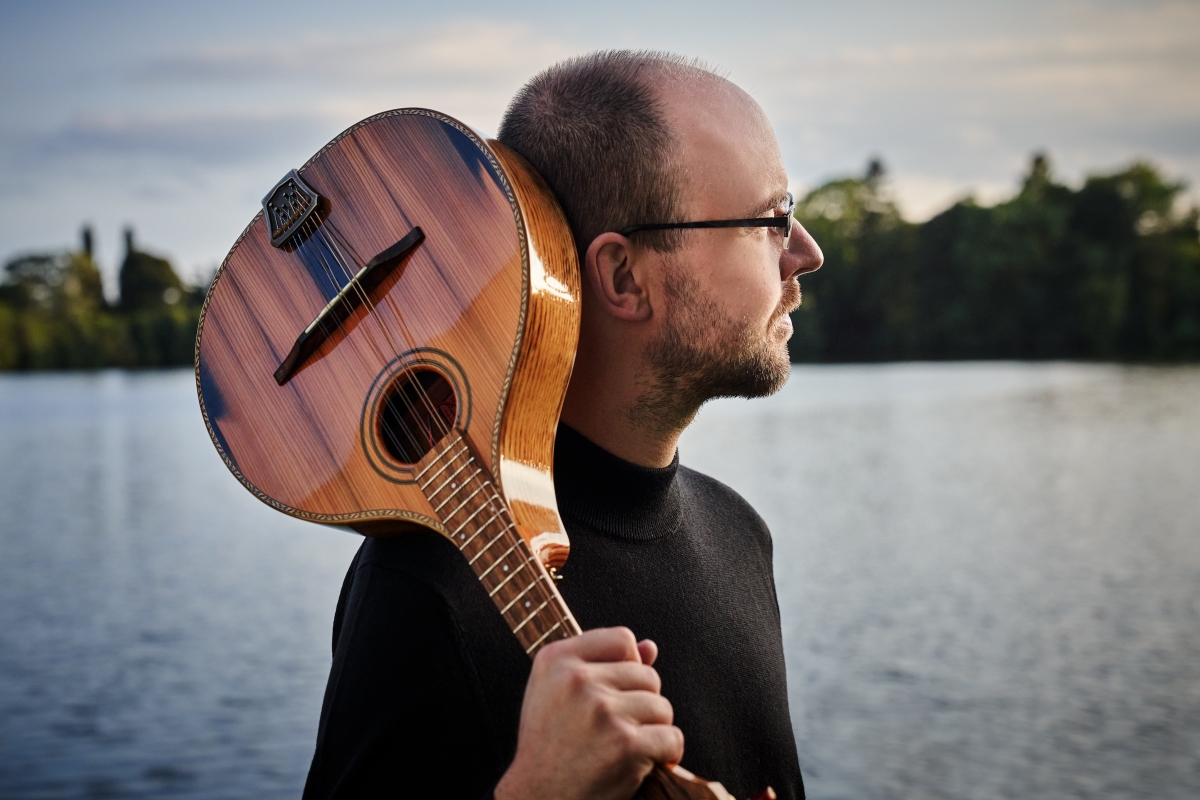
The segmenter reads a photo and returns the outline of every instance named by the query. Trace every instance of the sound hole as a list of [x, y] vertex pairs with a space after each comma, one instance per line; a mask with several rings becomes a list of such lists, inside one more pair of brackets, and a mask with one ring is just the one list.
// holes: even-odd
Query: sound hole
[[451, 384], [438, 372], [428, 368], [404, 371], [393, 383], [389, 389], [379, 417], [379, 432], [381, 441], [387, 453], [398, 462], [409, 465], [417, 463], [454, 425], [457, 414], [457, 403]]

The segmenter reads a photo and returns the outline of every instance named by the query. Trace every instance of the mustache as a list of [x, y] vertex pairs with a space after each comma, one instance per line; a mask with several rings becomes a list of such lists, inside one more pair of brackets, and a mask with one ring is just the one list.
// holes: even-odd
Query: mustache
[[789, 314], [795, 311], [801, 306], [802, 294], [798, 280], [793, 278], [785, 284], [780, 301], [773, 319], [777, 319], [781, 317], [785, 314]]

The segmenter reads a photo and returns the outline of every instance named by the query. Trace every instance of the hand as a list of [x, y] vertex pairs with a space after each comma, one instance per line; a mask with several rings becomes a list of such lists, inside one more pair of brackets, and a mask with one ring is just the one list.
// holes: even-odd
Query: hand
[[655, 763], [679, 763], [683, 753], [683, 733], [671, 724], [674, 710], [660, 693], [661, 681], [652, 665], [657, 656], [657, 646], [647, 639], [639, 643], [627, 628], [597, 629], [545, 646], [535, 658], [523, 701], [516, 756], [494, 792], [497, 800], [629, 800]]

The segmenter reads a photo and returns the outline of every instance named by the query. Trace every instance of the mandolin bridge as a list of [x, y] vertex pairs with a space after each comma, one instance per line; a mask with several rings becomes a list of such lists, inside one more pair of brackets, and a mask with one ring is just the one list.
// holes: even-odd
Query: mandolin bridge
[[281, 248], [313, 214], [318, 208], [320, 201], [319, 195], [301, 179], [295, 169], [288, 172], [263, 199], [262, 203], [272, 246]]
[[297, 338], [288, 354], [274, 373], [277, 384], [282, 386], [292, 377], [306, 359], [324, 343], [350, 315], [368, 300], [370, 292], [388, 277], [425, 238], [422, 228], [415, 227], [395, 244], [380, 253], [353, 275], [344, 287], [328, 303]]

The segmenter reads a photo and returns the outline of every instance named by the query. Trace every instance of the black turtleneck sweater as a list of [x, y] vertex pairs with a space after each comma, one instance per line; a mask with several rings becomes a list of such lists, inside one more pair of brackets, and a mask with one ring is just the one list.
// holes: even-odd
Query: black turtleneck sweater
[[[623, 625], [659, 644], [656, 667], [685, 739], [684, 766], [746, 799], [770, 784], [784, 800], [804, 797], [788, 706], [779, 617], [772, 571], [772, 545], [765, 523], [741, 497], [719, 482], [675, 463], [663, 469], [642, 468], [608, 453], [568, 427], [560, 425], [555, 452], [555, 478], [559, 507], [571, 539], [571, 553], [559, 588], [583, 629]], [[332, 665], [304, 799], [397, 797], [485, 798], [515, 754], [520, 707], [531, 663], [454, 545], [432, 532], [365, 541], [351, 565], [335, 612]]]

